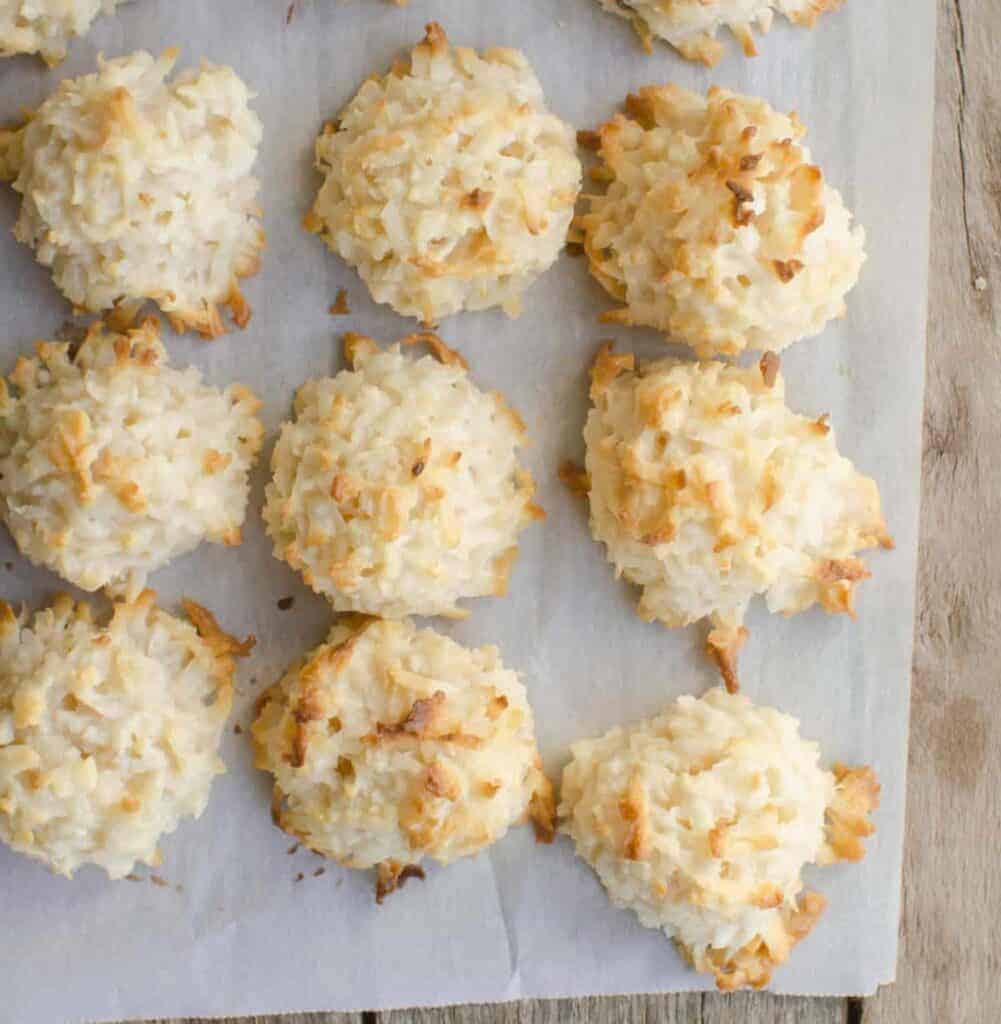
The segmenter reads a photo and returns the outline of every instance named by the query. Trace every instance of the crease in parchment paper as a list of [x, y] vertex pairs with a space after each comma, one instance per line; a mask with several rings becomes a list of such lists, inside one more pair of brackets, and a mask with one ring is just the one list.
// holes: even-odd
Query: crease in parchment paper
[[508, 956], [509, 979], [506, 991], [509, 999], [516, 999], [520, 986], [520, 963], [518, 942], [516, 933], [512, 925], [511, 914], [505, 895], [505, 889], [499, 877], [494, 851], [490, 848], [487, 852], [486, 858], [504, 930]]

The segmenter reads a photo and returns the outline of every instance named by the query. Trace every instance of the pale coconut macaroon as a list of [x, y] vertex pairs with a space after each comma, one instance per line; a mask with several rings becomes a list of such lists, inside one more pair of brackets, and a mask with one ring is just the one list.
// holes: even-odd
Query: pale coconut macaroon
[[837, 10], [843, 0], [597, 0], [603, 8], [630, 21], [645, 50], [651, 53], [655, 37], [664, 40], [686, 58], [712, 66], [716, 64], [724, 52], [724, 47], [715, 36], [722, 27], [728, 29], [739, 41], [746, 56], [751, 57], [758, 55], [753, 31], [768, 33], [776, 11], [795, 25], [812, 28], [822, 12]]
[[818, 603], [828, 612], [854, 614], [854, 589], [870, 572], [856, 553], [874, 546], [891, 547], [875, 482], [862, 474], [838, 451], [828, 417], [811, 418], [795, 413], [786, 405], [777, 356], [768, 353], [757, 368], [662, 359], [637, 369], [632, 355], [614, 354], [608, 344], [601, 349], [592, 369], [592, 407], [585, 425], [586, 473], [578, 483], [589, 495], [591, 532], [605, 547], [617, 574], [643, 589], [637, 611], [642, 618], [673, 628], [708, 619], [712, 625], [707, 646], [729, 688], [737, 687], [736, 654], [747, 633], [742, 621], [752, 597], [763, 595], [770, 611], [791, 615]]
[[86, 34], [99, 14], [112, 14], [119, 5], [128, 0], [0, 0], [0, 58], [22, 54], [39, 54], [51, 67], [65, 59], [70, 39]]
[[715, 87], [704, 96], [671, 85], [645, 88], [627, 98], [626, 111], [582, 139], [597, 150], [600, 161], [594, 176], [607, 183], [603, 193], [586, 196], [588, 209], [577, 218], [573, 234], [583, 241], [592, 274], [621, 306], [602, 315], [606, 322], [652, 327], [693, 348], [700, 357], [737, 354], [746, 349], [776, 352], [803, 338], [818, 334], [827, 322], [844, 314], [846, 293], [856, 284], [864, 258], [864, 233], [801, 143], [806, 130], [795, 116], [778, 113], [764, 101]]
[[397, 618], [412, 614], [463, 617], [469, 613], [457, 604], [460, 599], [505, 594], [521, 530], [544, 514], [533, 501], [534, 481], [517, 456], [526, 439], [525, 425], [499, 392], [483, 392], [471, 381], [464, 360], [433, 334], [416, 334], [403, 339], [403, 344], [428, 343], [436, 355], [409, 359], [398, 344], [383, 351], [370, 337], [345, 335], [345, 355], [351, 367], [330, 378], [309, 380], [295, 396], [294, 420], [283, 425], [272, 455], [272, 479], [267, 488], [263, 517], [277, 557], [303, 573], [306, 582], [338, 610]]
[[634, 911], [644, 926], [663, 930], [697, 971], [714, 975], [719, 989], [762, 988], [826, 908], [823, 896], [803, 890], [803, 866], [860, 860], [866, 853], [861, 839], [875, 831], [868, 814], [878, 806], [879, 787], [871, 768], [820, 767], [818, 745], [802, 738], [795, 718], [718, 688], [698, 699], [684, 695], [657, 717], [572, 745], [572, 758], [563, 775], [558, 817], [560, 830], [573, 838], [578, 854], [596, 871], [614, 905]]
[[210, 338], [227, 331], [219, 308], [228, 307], [236, 324], [244, 327], [251, 314], [238, 282], [257, 271], [264, 237], [257, 200], [258, 183], [251, 173], [262, 134], [261, 123], [249, 105], [251, 94], [231, 68], [206, 63], [167, 81], [179, 51], [170, 48], [158, 59], [143, 51], [110, 61], [99, 58], [98, 72], [62, 82], [20, 129], [0, 133], [0, 173], [23, 196], [14, 237], [33, 248], [39, 262], [51, 269], [55, 284], [78, 311], [98, 312], [116, 309], [121, 323], [128, 323], [148, 299], [156, 303], [178, 331], [194, 330]]
[[563, 248], [582, 179], [573, 130], [546, 108], [541, 86], [525, 56], [517, 50], [496, 47], [479, 54], [467, 48], [451, 46], [441, 26], [429, 24], [425, 39], [387, 74], [371, 77], [316, 141], [316, 162], [325, 179], [305, 226], [322, 236], [331, 249], [358, 270], [375, 300], [430, 325], [455, 312], [500, 307], [512, 317], [520, 313], [523, 293], [556, 259]]
[[245, 655], [254, 641], [238, 642], [223, 632], [208, 611], [193, 602], [183, 602], [191, 624], [158, 609], [153, 592], [146, 590], [134, 604], [116, 604], [108, 622], [96, 619], [89, 604], [63, 595], [32, 617], [0, 602], [0, 837], [16, 850], [44, 862], [55, 872], [71, 877], [84, 864], [102, 867], [113, 880], [127, 876], [138, 862], [155, 867], [162, 861], [157, 844], [186, 818], [198, 818], [205, 809], [214, 778], [226, 770], [217, 752], [231, 703], [235, 656]]
[[197, 368], [170, 368], [155, 319], [120, 335], [95, 322], [80, 345], [39, 341], [34, 358], [21, 357], [8, 381], [0, 380], [0, 515], [23, 555], [88, 592], [106, 588], [116, 596], [134, 597], [142, 590], [148, 574], [206, 541], [238, 546], [248, 503], [249, 472], [262, 443], [263, 427], [257, 415], [260, 402], [238, 383], [222, 389], [204, 383]]
[[530, 818], [541, 842], [553, 839], [553, 789], [541, 767], [526, 690], [516, 673], [504, 667], [496, 647], [466, 648], [430, 629], [418, 630], [409, 620], [389, 621], [350, 615], [332, 629], [327, 641], [292, 667], [281, 681], [264, 694], [252, 732], [256, 766], [274, 775], [273, 816], [276, 824], [310, 849], [353, 869], [376, 869], [378, 901], [410, 876], [424, 877], [420, 862], [426, 856], [444, 865], [476, 853], [500, 839], [510, 827]]

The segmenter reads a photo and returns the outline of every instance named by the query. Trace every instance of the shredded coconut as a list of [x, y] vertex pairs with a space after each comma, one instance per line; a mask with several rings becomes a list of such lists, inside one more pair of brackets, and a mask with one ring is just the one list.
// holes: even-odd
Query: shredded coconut
[[0, 602], [0, 837], [18, 851], [45, 862], [54, 871], [69, 876], [84, 864], [98, 865], [114, 880], [127, 875], [136, 863], [159, 864], [158, 840], [175, 830], [183, 817], [197, 818], [205, 808], [213, 778], [225, 770], [217, 751], [231, 702], [234, 644], [221, 633], [200, 637], [194, 627], [159, 610], [148, 590], [133, 605], [117, 604], [107, 625], [94, 620], [90, 607], [64, 595], [30, 619]]
[[794, 115], [781, 115], [762, 100], [711, 87], [706, 97], [672, 86], [644, 88], [627, 99], [627, 111], [599, 128], [600, 179], [609, 182], [605, 193], [587, 197], [591, 209], [577, 218], [575, 230], [582, 236], [592, 273], [622, 306], [602, 316], [610, 322], [654, 327], [692, 347], [702, 357], [753, 349], [777, 351], [803, 338], [818, 334], [829, 320], [845, 313], [844, 297], [856, 282], [864, 259], [864, 234], [800, 142], [806, 130]]
[[96, 323], [75, 355], [68, 344], [40, 342], [35, 358], [21, 358], [8, 383], [0, 379], [0, 513], [23, 555], [89, 592], [104, 587], [135, 597], [143, 587], [147, 574], [205, 541], [239, 545], [248, 499], [248, 474], [262, 442], [263, 427], [256, 415], [260, 402], [240, 384], [221, 390], [205, 385], [198, 370], [169, 368], [156, 321], [150, 320], [138, 329], [120, 336]]
[[560, 829], [573, 838], [578, 854], [595, 869], [614, 904], [633, 910], [645, 926], [663, 929], [700, 971], [715, 974], [719, 988], [762, 987], [823, 910], [823, 898], [803, 891], [802, 866], [860, 857], [864, 851], [831, 840], [842, 829], [846, 806], [851, 805], [855, 840], [874, 831], [867, 814], [878, 804], [878, 786], [869, 768], [822, 770], [817, 745], [800, 738], [797, 720], [773, 709], [753, 706], [745, 697], [714, 688], [700, 699], [682, 696], [665, 713], [630, 728], [614, 728], [603, 737], [575, 743], [563, 777], [559, 810]]
[[407, 341], [429, 341], [446, 363], [430, 357], [407, 359], [397, 345], [384, 352], [371, 339], [349, 334], [346, 348], [354, 367], [331, 378], [308, 381], [296, 395], [294, 421], [284, 424], [272, 456], [272, 482], [267, 486], [264, 518], [277, 556], [302, 572], [308, 584], [331, 601], [335, 609], [396, 617], [412, 614], [462, 616], [457, 599], [505, 593], [520, 531], [542, 512], [532, 501], [534, 485], [530, 474], [518, 462], [517, 449], [524, 442], [525, 426], [497, 392], [486, 393], [475, 387], [459, 357], [432, 335], [414, 336]]
[[479, 55], [469, 48], [451, 47], [442, 28], [432, 23], [408, 59], [385, 75], [371, 77], [316, 143], [317, 165], [325, 179], [306, 227], [322, 234], [329, 247], [357, 269], [376, 300], [429, 325], [455, 312], [500, 306], [510, 315], [518, 315], [524, 289], [554, 262], [563, 247], [582, 177], [572, 129], [546, 109], [540, 84], [522, 52], [494, 47]]
[[178, 51], [169, 49], [158, 59], [143, 51], [114, 60], [99, 60], [99, 72], [63, 81], [20, 130], [0, 134], [0, 170], [23, 197], [14, 232], [17, 239], [35, 249], [37, 260], [51, 269], [56, 286], [79, 309], [95, 312], [116, 308], [126, 322], [146, 300], [155, 300], [177, 330], [193, 329], [212, 338], [226, 331], [218, 306], [229, 306], [236, 324], [244, 327], [251, 313], [240, 291], [239, 279], [256, 273], [264, 240], [256, 198], [259, 183], [250, 174], [261, 138], [261, 123], [248, 104], [252, 94], [230, 68], [208, 64], [180, 73], [172, 83], [166, 83]]
[[676, 628], [708, 617], [714, 623], [709, 646], [729, 682], [734, 685], [733, 658], [745, 634], [742, 624], [751, 597], [763, 594], [771, 611], [792, 614], [819, 602], [828, 612], [852, 612], [854, 586], [869, 574], [856, 552], [877, 545], [892, 546], [881, 512], [877, 486], [839, 453], [827, 418], [811, 419], [792, 412], [784, 402], [784, 382], [775, 365], [744, 369], [716, 362], [692, 363], [664, 359], [634, 371], [632, 356], [614, 354], [605, 346], [592, 368], [592, 408], [585, 427], [592, 531], [618, 572], [643, 589], [638, 609], [642, 618]]
[[496, 647], [466, 648], [429, 629], [417, 630], [411, 622], [361, 619], [334, 628], [326, 642], [297, 664], [266, 694], [252, 732], [257, 766], [275, 775], [274, 811], [277, 824], [312, 849], [352, 868], [380, 867], [380, 882], [389, 892], [404, 869], [428, 856], [443, 864], [473, 854], [501, 838], [510, 826], [532, 816], [543, 838], [551, 838], [553, 826], [552, 788], [541, 769], [526, 692], [516, 673], [503, 667]]

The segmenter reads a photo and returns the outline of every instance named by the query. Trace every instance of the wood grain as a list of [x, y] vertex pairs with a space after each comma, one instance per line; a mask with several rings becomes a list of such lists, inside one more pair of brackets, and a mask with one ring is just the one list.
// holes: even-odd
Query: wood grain
[[[456, 1006], [438, 1009], [412, 1009], [385, 1013], [343, 1014], [295, 1014], [277, 1017], [230, 1018], [213, 1020], [211, 1024], [702, 1024], [837, 1024], [850, 1024], [861, 1021], [861, 1008], [856, 1015], [846, 1014], [846, 1001], [841, 999], [815, 999], [771, 996], [765, 993], [743, 993], [726, 996], [694, 993], [671, 996], [633, 996], [559, 1000], [535, 1000], [497, 1005]], [[199, 1018], [180, 1021], [170, 1020], [154, 1021], [149, 1024], [210, 1024]]]
[[864, 1024], [936, 1023], [977, 1024], [999, 1020], [1001, 993], [995, 939], [1001, 898], [996, 851], [1001, 819], [996, 780], [1001, 776], [1001, 733], [995, 717], [1001, 657], [1001, 534], [996, 526], [1001, 505], [1001, 337], [998, 330], [1001, 311], [1001, 77], [1001, 0], [941, 0], [939, 8], [928, 365], [923, 473], [923, 505], [910, 749], [901, 954], [897, 983], [865, 1003]]
[[[1001, 806], [993, 780], [1001, 778], [1001, 729], [991, 714], [1001, 670], [1001, 464], [1001, 151], [1001, 0], [939, 0], [939, 25], [922, 527], [911, 732], [901, 958], [897, 982], [869, 1000], [777, 998], [766, 994], [650, 996], [551, 1001], [356, 1015], [333, 1014], [230, 1020], [222, 1024], [650, 1024], [987, 1024], [1001, 1017], [1001, 978], [994, 938], [1001, 907], [1001, 873], [997, 869], [997, 838], [1001, 833]], [[157, 1024], [196, 1024], [192, 1021], [164, 1021]]]
[[586, 1021], [599, 1021], [603, 1024], [682, 1024], [698, 1020], [700, 998], [697, 993], [668, 1000], [655, 996], [612, 997], [569, 1000], [537, 1000], [493, 1006], [453, 1007], [443, 1010], [401, 1011], [377, 1015], [379, 1024], [582, 1024]]
[[145, 1022], [145, 1024], [372, 1024], [380, 1015], [369, 1013], [361, 1014], [319, 1013], [301, 1014], [300, 1013], [276, 1016], [261, 1016], [230, 1018], [200, 1018], [166, 1019]]

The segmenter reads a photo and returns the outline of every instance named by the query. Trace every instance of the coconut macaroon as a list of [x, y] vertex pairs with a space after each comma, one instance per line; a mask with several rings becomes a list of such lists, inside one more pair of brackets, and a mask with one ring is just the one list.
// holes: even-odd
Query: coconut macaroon
[[828, 321], [845, 313], [844, 295], [855, 285], [864, 259], [864, 234], [801, 142], [806, 130], [795, 116], [777, 113], [765, 101], [713, 87], [705, 97], [671, 85], [645, 88], [627, 98], [626, 111], [583, 138], [596, 148], [601, 161], [594, 175], [608, 184], [603, 194], [586, 196], [590, 208], [575, 221], [575, 234], [583, 240], [592, 274], [622, 306], [602, 315], [607, 322], [653, 327], [692, 347], [700, 357], [736, 354], [746, 349], [778, 351], [800, 339], [819, 333]]
[[352, 367], [331, 378], [310, 380], [296, 394], [294, 421], [284, 424], [272, 456], [273, 479], [267, 488], [263, 514], [276, 556], [302, 572], [307, 583], [340, 610], [395, 617], [412, 614], [463, 617], [458, 599], [505, 593], [521, 529], [544, 514], [533, 502], [534, 482], [516, 456], [525, 439], [525, 425], [498, 392], [483, 392], [471, 382], [463, 359], [432, 334], [419, 334], [403, 339], [403, 345], [426, 341], [438, 357], [406, 358], [398, 344], [384, 351], [371, 339], [349, 333], [345, 339], [345, 355]]
[[234, 656], [246, 654], [253, 640], [241, 644], [221, 631], [209, 612], [190, 601], [184, 604], [194, 626], [157, 609], [153, 592], [145, 591], [135, 603], [116, 605], [107, 623], [96, 621], [89, 605], [63, 595], [31, 618], [0, 602], [0, 837], [16, 850], [45, 862], [53, 871], [70, 877], [83, 864], [98, 865], [114, 880], [128, 874], [137, 862], [155, 866], [161, 863], [157, 843], [185, 818], [199, 818], [206, 805], [213, 779], [225, 770], [217, 751], [231, 702]]
[[520, 312], [523, 291], [557, 259], [564, 244], [582, 177], [572, 129], [547, 110], [540, 85], [525, 56], [517, 50], [493, 47], [481, 55], [468, 48], [452, 47], [440, 25], [430, 24], [425, 39], [386, 75], [370, 77], [332, 125], [328, 123], [316, 144], [316, 163], [325, 180], [305, 226], [322, 235], [330, 248], [358, 270], [375, 300], [429, 325], [452, 313], [500, 306], [512, 317]]
[[673, 628], [710, 619], [709, 649], [730, 688], [736, 688], [736, 653], [747, 634], [742, 622], [751, 598], [763, 594], [771, 611], [790, 615], [818, 603], [827, 611], [853, 613], [854, 586], [870, 574], [856, 553], [873, 546], [893, 547], [884, 522], [876, 484], [839, 453], [826, 415], [815, 420], [792, 412], [787, 406], [777, 357], [768, 353], [757, 368], [660, 360], [636, 370], [632, 355], [615, 355], [606, 344], [592, 367], [591, 408], [584, 431], [591, 529], [618, 573], [643, 589], [637, 610], [641, 617]]
[[141, 592], [147, 574], [205, 541], [239, 545], [248, 499], [248, 473], [262, 443], [263, 427], [256, 414], [261, 403], [241, 384], [219, 389], [204, 384], [197, 368], [169, 368], [156, 321], [151, 320], [127, 334], [112, 333], [96, 322], [80, 346], [39, 341], [35, 358], [20, 358], [8, 382], [0, 379], [0, 515], [24, 556], [89, 592], [104, 587], [130, 598]]
[[71, 38], [85, 34], [99, 14], [112, 14], [118, 5], [128, 0], [0, 0], [0, 58], [22, 54], [39, 54], [51, 67], [64, 59]]
[[715, 37], [720, 28], [726, 28], [738, 39], [746, 56], [757, 56], [754, 34], [755, 29], [766, 34], [770, 28], [776, 11], [796, 25], [812, 28], [821, 13], [838, 9], [843, 0], [597, 0], [604, 9], [629, 20], [647, 52], [652, 52], [653, 38], [659, 38], [673, 46], [683, 57], [714, 66], [723, 54], [724, 47]]
[[238, 281], [257, 272], [264, 237], [257, 202], [258, 181], [250, 175], [262, 134], [261, 123], [248, 104], [252, 94], [230, 68], [206, 63], [167, 82], [178, 52], [169, 49], [158, 59], [145, 52], [99, 63], [99, 72], [63, 81], [20, 130], [0, 133], [0, 172], [23, 197], [14, 232], [17, 239], [34, 248], [38, 261], [51, 268], [56, 285], [78, 310], [96, 312], [117, 308], [122, 323], [128, 322], [146, 300], [156, 302], [177, 331], [194, 330], [210, 338], [226, 333], [219, 307], [228, 307], [237, 326], [245, 326], [251, 315]]
[[476, 853], [501, 838], [511, 826], [531, 816], [540, 839], [550, 842], [553, 832], [553, 789], [543, 772], [536, 745], [532, 712], [518, 674], [504, 667], [494, 646], [468, 649], [429, 629], [419, 630], [409, 621], [387, 621], [355, 616], [334, 627], [327, 641], [294, 666], [263, 698], [252, 731], [257, 767], [274, 774], [273, 813], [276, 823], [311, 849], [354, 869], [377, 868], [378, 901], [412, 874], [424, 877], [419, 865], [424, 856], [445, 864]]
[[578, 854], [594, 868], [615, 905], [633, 910], [644, 926], [663, 929], [697, 970], [714, 975], [719, 989], [761, 988], [826, 908], [822, 895], [803, 891], [803, 866], [861, 859], [865, 852], [861, 839], [875, 831], [868, 814], [878, 806], [879, 786], [871, 769], [836, 765], [829, 771], [820, 767], [818, 745], [802, 739], [796, 719], [715, 688], [699, 699], [684, 695], [658, 717], [572, 745], [572, 760], [564, 771], [558, 816], [561, 830], [573, 838]]

